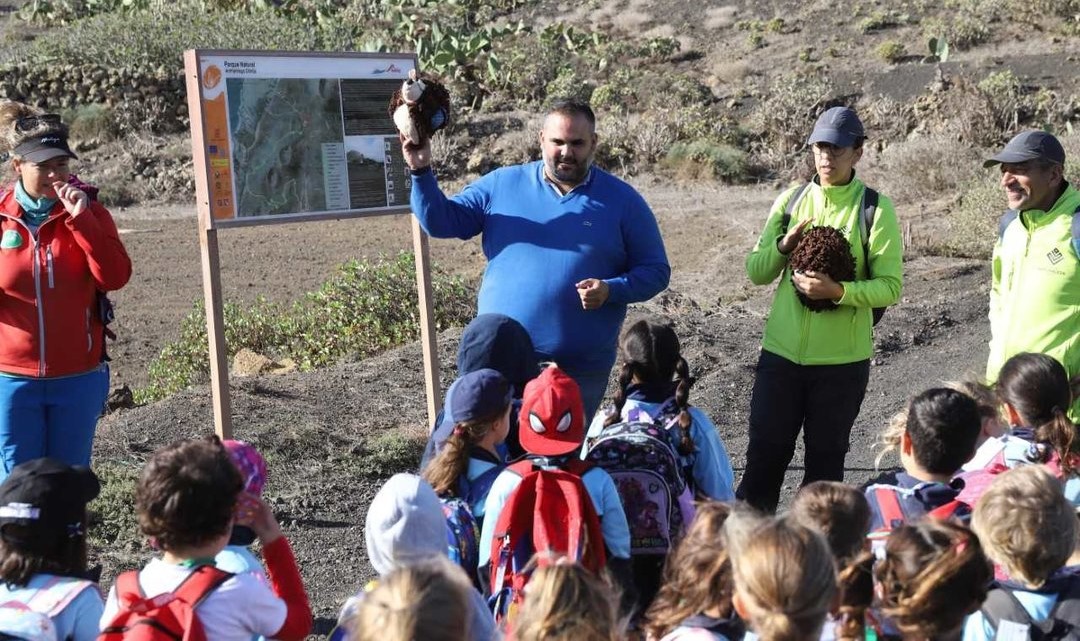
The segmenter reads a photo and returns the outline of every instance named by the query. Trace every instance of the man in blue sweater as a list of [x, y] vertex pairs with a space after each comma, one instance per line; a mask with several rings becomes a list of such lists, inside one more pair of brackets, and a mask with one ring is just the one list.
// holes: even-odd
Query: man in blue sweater
[[450, 199], [441, 192], [431, 168], [430, 146], [418, 147], [403, 142], [405, 159], [412, 171], [411, 205], [422, 227], [431, 237], [468, 239], [482, 233], [482, 247], [488, 262], [478, 297], [478, 313], [502, 313], [520, 322], [530, 333], [539, 359], [554, 361], [579, 383], [587, 417], [595, 413], [603, 397], [616, 354], [618, 337], [628, 304], [648, 300], [667, 287], [671, 271], [655, 217], [642, 197], [629, 185], [592, 164], [597, 142], [594, 113], [586, 103], [560, 100], [548, 112], [539, 136], [543, 161], [501, 168], [484, 176]]

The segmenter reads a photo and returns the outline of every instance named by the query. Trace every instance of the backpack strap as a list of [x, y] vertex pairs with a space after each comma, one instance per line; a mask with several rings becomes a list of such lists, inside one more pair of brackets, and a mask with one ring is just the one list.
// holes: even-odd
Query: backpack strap
[[194, 609], [217, 588], [226, 581], [234, 576], [232, 573], [226, 572], [212, 565], [203, 565], [196, 568], [173, 592], [176, 597], [186, 602]]
[[118, 576], [115, 583], [117, 599], [121, 609], [128, 607], [146, 597], [141, 587], [138, 576], [139, 572], [136, 570], [131, 570], [123, 573]]
[[1071, 222], [1071, 236], [1074, 253], [1079, 260], [1080, 258], [1080, 205], [1074, 213]]
[[1059, 594], [1056, 602], [1052, 609], [1048, 618], [1057, 620], [1074, 628], [1080, 627], [1080, 577], [1074, 577], [1070, 582], [1069, 587]]
[[563, 467], [564, 470], [580, 478], [581, 478], [594, 467], [593, 462], [582, 460], [579, 458], [572, 458], [567, 461]]
[[959, 510], [966, 506], [963, 502], [955, 499], [928, 512], [927, 516], [936, 520], [947, 520], [955, 516]]
[[1019, 211], [1014, 209], [1007, 209], [1002, 215], [999, 220], [998, 229], [998, 242], [1000, 243], [1003, 239], [1005, 233], [1010, 224], [1019, 217]]
[[998, 585], [988, 592], [980, 610], [985, 619], [996, 633], [1002, 621], [1009, 621], [1030, 627], [1038, 627], [1024, 607], [1011, 591]]
[[804, 183], [796, 189], [785, 205], [784, 212], [781, 221], [781, 231], [784, 235], [787, 233], [794, 210], [805, 194], [811, 183]]
[[878, 486], [874, 488], [874, 497], [881, 515], [884, 530], [892, 530], [896, 521], [903, 522], [904, 518], [902, 507], [897, 496], [897, 492], [891, 488]]
[[56, 616], [61, 612], [85, 590], [95, 584], [87, 580], [67, 580], [63, 577], [55, 577], [35, 593], [27, 602], [27, 606], [33, 610], [45, 614], [51, 618]]
[[879, 200], [879, 195], [877, 191], [864, 185], [861, 204], [859, 223], [861, 240], [864, 257], [864, 263], [868, 279], [872, 277], [869, 256], [870, 236], [876, 216]]

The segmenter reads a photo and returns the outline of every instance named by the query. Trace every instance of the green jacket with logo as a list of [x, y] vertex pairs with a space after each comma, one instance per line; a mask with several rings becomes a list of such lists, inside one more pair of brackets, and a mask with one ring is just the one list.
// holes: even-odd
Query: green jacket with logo
[[[1069, 185], [1049, 211], [1033, 210], [1023, 211], [1005, 230], [993, 251], [989, 318], [991, 327], [990, 351], [987, 368], [987, 380], [994, 381], [1004, 363], [1013, 355], [1023, 352], [1045, 353], [1062, 363], [1070, 377], [1080, 374], [1080, 260], [1071, 244], [1071, 224], [1074, 213], [1080, 205], [1080, 194], [1075, 187]], [[1080, 420], [1080, 398], [1069, 411], [1071, 420]]]
[[869, 239], [870, 277], [865, 264], [859, 225], [864, 185], [856, 176], [848, 185], [822, 187], [816, 180], [807, 188], [792, 214], [789, 229], [808, 218], [812, 220], [811, 226], [830, 226], [840, 229], [849, 240], [860, 279], [842, 283], [844, 294], [837, 309], [813, 313], [798, 300], [787, 266], [787, 257], [779, 252], [777, 243], [785, 233], [781, 228], [785, 207], [798, 188], [787, 190], [774, 202], [761, 237], [746, 260], [746, 269], [751, 281], [758, 285], [767, 285], [781, 276], [764, 332], [762, 348], [800, 365], [826, 365], [852, 363], [871, 358], [873, 351], [872, 328], [872, 308], [892, 305], [900, 299], [902, 285], [902, 239], [893, 205], [887, 197], [881, 194]]

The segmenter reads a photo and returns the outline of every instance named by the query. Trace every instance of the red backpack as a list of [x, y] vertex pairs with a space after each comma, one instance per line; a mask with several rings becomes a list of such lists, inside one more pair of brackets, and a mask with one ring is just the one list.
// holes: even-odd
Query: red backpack
[[542, 466], [541, 462], [525, 459], [506, 468], [523, 477], [522, 481], [510, 496], [499, 514], [492, 543], [491, 560], [491, 604], [497, 621], [502, 622], [513, 617], [523, 598], [523, 589], [533, 569], [530, 563], [536, 554], [550, 552], [569, 557], [597, 574], [606, 566], [606, 557], [600, 520], [581, 477], [593, 466], [574, 457], [565, 463], [562, 469]]
[[116, 583], [116, 595], [120, 610], [99, 636], [97, 641], [207, 641], [205, 631], [195, 609], [210, 593], [234, 575], [210, 565], [203, 565], [195, 569], [175, 590], [151, 597], [144, 595], [138, 579], [138, 571], [129, 571], [118, 576]]

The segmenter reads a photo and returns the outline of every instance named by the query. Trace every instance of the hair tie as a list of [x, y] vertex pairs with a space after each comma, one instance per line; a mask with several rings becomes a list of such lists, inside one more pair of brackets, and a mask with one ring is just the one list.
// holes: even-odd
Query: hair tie
[[453, 429], [453, 435], [460, 437], [463, 437], [465, 434], [465, 430], [460, 426], [455, 426]]
[[961, 555], [967, 550], [969, 542], [968, 537], [964, 536], [958, 538], [954, 544], [953, 549], [957, 555]]

